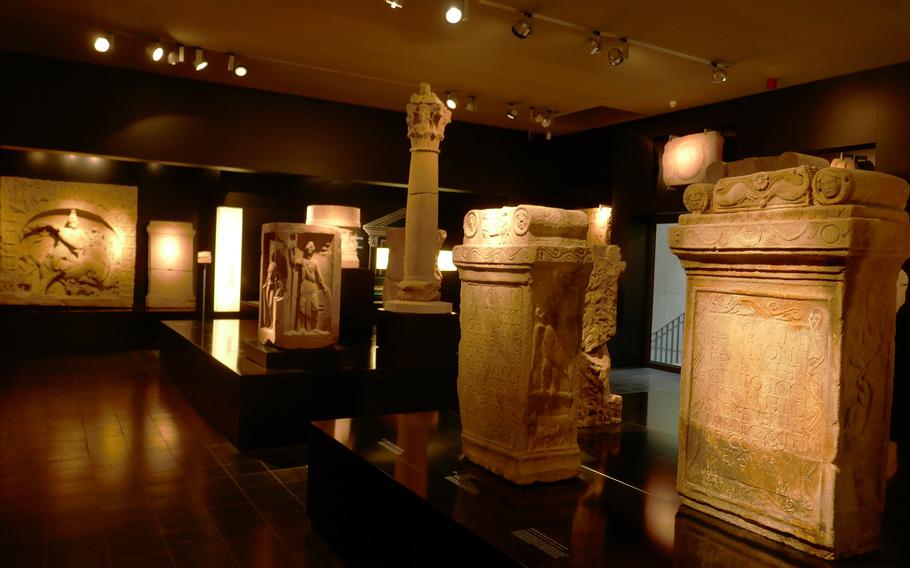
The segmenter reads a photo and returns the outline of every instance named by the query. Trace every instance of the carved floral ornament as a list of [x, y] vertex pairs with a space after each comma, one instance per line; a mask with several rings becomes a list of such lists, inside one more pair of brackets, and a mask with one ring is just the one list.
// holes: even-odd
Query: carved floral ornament
[[429, 83], [421, 83], [419, 93], [411, 95], [410, 102], [407, 106], [407, 116], [408, 136], [411, 141], [411, 150], [430, 151], [439, 152], [439, 146], [444, 137], [444, 131], [447, 124], [451, 122], [451, 112], [431, 89]]

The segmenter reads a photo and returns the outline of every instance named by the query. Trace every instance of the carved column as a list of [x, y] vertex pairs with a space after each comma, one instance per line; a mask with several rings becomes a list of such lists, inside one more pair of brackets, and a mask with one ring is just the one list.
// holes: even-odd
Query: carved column
[[429, 84], [421, 82], [419, 93], [412, 95], [407, 110], [408, 136], [411, 142], [411, 156], [408, 187], [404, 268], [404, 278], [399, 285], [399, 295], [397, 300], [385, 302], [384, 307], [389, 311], [415, 313], [449, 313], [452, 309], [451, 303], [439, 301], [440, 280], [436, 274], [436, 256], [438, 231], [438, 174], [439, 146], [444, 136], [445, 126], [451, 121], [451, 113], [444, 104], [431, 90]]
[[884, 470], [891, 408], [895, 322], [895, 286], [900, 266], [908, 254], [907, 182], [881, 173], [804, 166], [719, 180], [716, 185], [698, 184], [688, 187], [683, 200], [690, 211], [669, 234], [670, 248], [681, 260], [687, 274], [686, 320], [682, 371], [678, 487], [684, 504], [827, 559], [866, 552], [878, 546], [885, 485]]
[[591, 266], [591, 253], [586, 241], [587, 219], [584, 212], [522, 205], [515, 207], [469, 211], [464, 220], [465, 245], [455, 247], [453, 255], [462, 282], [461, 299], [458, 391], [463, 430], [461, 439], [466, 457], [518, 484], [564, 479], [576, 475], [580, 464], [574, 411], [582, 306]]

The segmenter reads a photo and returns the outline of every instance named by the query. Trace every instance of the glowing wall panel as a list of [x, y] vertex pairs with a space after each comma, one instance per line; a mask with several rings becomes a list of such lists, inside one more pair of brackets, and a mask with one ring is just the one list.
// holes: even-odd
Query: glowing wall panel
[[226, 207], [217, 207], [216, 225], [213, 308], [215, 312], [222, 312], [239, 311], [240, 307], [241, 264], [243, 212], [242, 208]]
[[661, 162], [662, 166], [664, 183], [668, 186], [679, 186], [702, 182], [705, 180], [705, 170], [709, 164], [721, 160], [724, 139], [718, 131], [707, 131], [680, 137], [672, 137], [666, 144]]

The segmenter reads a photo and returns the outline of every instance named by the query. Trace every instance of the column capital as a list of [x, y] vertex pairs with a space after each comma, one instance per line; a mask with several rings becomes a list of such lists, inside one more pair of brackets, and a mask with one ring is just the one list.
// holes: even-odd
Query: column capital
[[432, 90], [428, 83], [420, 83], [419, 92], [411, 95], [410, 102], [407, 106], [407, 116], [408, 136], [411, 142], [411, 151], [428, 151], [439, 152], [439, 146], [444, 136], [445, 127], [451, 120], [451, 112]]

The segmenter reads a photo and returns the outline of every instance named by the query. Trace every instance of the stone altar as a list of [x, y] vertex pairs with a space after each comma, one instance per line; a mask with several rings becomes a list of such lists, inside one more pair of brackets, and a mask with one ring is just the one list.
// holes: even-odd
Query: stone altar
[[438, 175], [439, 147], [444, 135], [445, 126], [451, 121], [451, 113], [442, 101], [432, 92], [429, 84], [421, 82], [418, 94], [412, 94], [407, 109], [408, 136], [411, 143], [411, 156], [408, 183], [408, 193], [406, 213], [404, 271], [397, 298], [384, 302], [385, 309], [396, 312], [415, 313], [449, 313], [452, 309], [451, 303], [440, 301], [440, 281], [437, 277], [437, 263], [438, 247], [434, 247], [438, 238]]
[[259, 322], [258, 338], [260, 343], [286, 349], [303, 349], [327, 347], [337, 342], [339, 331], [341, 272], [340, 232], [336, 227], [289, 223], [269, 223], [262, 226]]
[[134, 291], [137, 202], [137, 188], [128, 186], [52, 181], [0, 176], [0, 303], [108, 307], [132, 307]]
[[329, 225], [340, 229], [341, 238], [342, 268], [359, 268], [360, 264], [358, 253], [358, 239], [357, 232], [361, 228], [360, 215], [360, 209], [356, 207], [333, 205], [308, 205], [306, 211], [306, 224], [315, 225]]
[[194, 283], [194, 237], [195, 233], [192, 223], [168, 221], [153, 221], [149, 222], [147, 229], [149, 241], [149, 288], [145, 303], [148, 308], [195, 309]]
[[677, 486], [684, 504], [828, 560], [865, 552], [878, 546], [885, 486], [885, 468], [892, 395], [895, 324], [895, 286], [902, 261], [908, 256], [908, 217], [904, 209], [910, 188], [901, 178], [871, 172], [804, 166], [721, 179], [715, 184], [696, 184], [688, 188], [683, 199], [689, 211], [669, 233], [669, 244], [688, 274], [681, 393], [679, 464]]
[[463, 427], [462, 438], [464, 453], [472, 461], [518, 484], [565, 479], [576, 476], [580, 463], [575, 414], [576, 368], [578, 362], [584, 297], [592, 265], [591, 252], [586, 240], [588, 224], [585, 212], [524, 205], [468, 212], [464, 221], [464, 245], [454, 247], [453, 258], [462, 281], [461, 298], [458, 392]]

